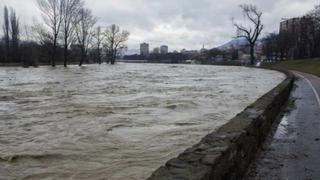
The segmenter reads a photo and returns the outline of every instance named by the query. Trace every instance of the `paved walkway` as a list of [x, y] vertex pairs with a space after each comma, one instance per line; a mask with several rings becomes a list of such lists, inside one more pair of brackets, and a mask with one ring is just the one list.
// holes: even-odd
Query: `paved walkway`
[[316, 180], [320, 179], [320, 98], [320, 78], [312, 75], [298, 72], [294, 72], [298, 79], [295, 83], [295, 87], [290, 98], [295, 102], [290, 104], [289, 104], [285, 112], [284, 111], [280, 118], [280, 124], [274, 132], [267, 140], [263, 151], [259, 154], [257, 159], [253, 164], [246, 179], [253, 180], [312, 180]]

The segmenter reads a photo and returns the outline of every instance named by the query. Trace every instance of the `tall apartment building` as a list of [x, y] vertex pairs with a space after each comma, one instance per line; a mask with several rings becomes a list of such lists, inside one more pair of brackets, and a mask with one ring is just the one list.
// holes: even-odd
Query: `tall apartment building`
[[152, 52], [154, 54], [160, 54], [160, 48], [159, 47], [155, 47]]
[[290, 59], [301, 58], [305, 58], [310, 57], [313, 52], [312, 51], [314, 35], [314, 28], [313, 19], [310, 17], [303, 16], [305, 17], [292, 18], [281, 22], [280, 24], [280, 28], [279, 32], [282, 39], [284, 38], [286, 50], [285, 55], [287, 57]]
[[308, 17], [300, 17], [296, 18], [293, 18], [285, 20], [280, 23], [280, 34], [283, 33], [297, 33], [306, 32], [311, 28], [312, 24], [312, 18]]
[[163, 54], [167, 54], [168, 52], [168, 46], [164, 45], [163, 44], [160, 48], [160, 53]]
[[149, 56], [149, 44], [145, 43], [141, 43], [143, 44], [140, 44], [140, 55]]

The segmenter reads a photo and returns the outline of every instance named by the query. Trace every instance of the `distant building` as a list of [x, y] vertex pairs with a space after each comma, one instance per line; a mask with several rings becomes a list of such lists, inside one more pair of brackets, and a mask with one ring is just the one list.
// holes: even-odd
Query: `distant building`
[[304, 16], [305, 17], [293, 18], [282, 21], [280, 24], [280, 28], [279, 33], [283, 42], [285, 42], [284, 46], [286, 50], [285, 52], [282, 52], [285, 57], [289, 59], [306, 58], [308, 58], [312, 56], [313, 52], [312, 47], [314, 46], [313, 41], [314, 37], [315, 39], [314, 32], [315, 28], [314, 24], [314, 20], [312, 17]]
[[140, 55], [147, 56], [149, 56], [149, 44], [145, 43], [141, 43], [143, 44], [140, 44]]
[[161, 48], [157, 47], [153, 49], [153, 54], [160, 54], [160, 49]]
[[203, 47], [200, 49], [200, 53], [203, 54], [207, 52], [208, 51], [205, 47], [203, 43]]
[[189, 50], [183, 49], [180, 51], [182, 54], [189, 55], [199, 55], [199, 51], [195, 50]]
[[285, 20], [280, 23], [280, 34], [283, 33], [290, 32], [294, 32], [299, 29], [301, 22], [301, 18], [293, 18]]
[[303, 31], [310, 29], [310, 27], [312, 24], [312, 18], [308, 17], [300, 17], [298, 18], [293, 18], [285, 20], [280, 23], [280, 34], [283, 33], [301, 33]]
[[168, 46], [164, 45], [163, 44], [160, 48], [160, 53], [163, 54], [167, 54], [168, 52]]

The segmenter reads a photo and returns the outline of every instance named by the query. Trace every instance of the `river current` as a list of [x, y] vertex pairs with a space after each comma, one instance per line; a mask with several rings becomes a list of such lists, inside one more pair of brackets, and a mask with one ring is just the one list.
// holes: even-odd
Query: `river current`
[[241, 67], [228, 67], [189, 65], [133, 64], [119, 64], [114, 66], [102, 65], [89, 65], [81, 68], [76, 66], [54, 68], [50, 67], [44, 67], [24, 69], [17, 67], [0, 67], [0, 179], [77, 179], [139, 180], [147, 178], [156, 169], [166, 162], [197, 142], [203, 137], [225, 123], [246, 107], [280, 83], [285, 78], [283, 74], [273, 71]]

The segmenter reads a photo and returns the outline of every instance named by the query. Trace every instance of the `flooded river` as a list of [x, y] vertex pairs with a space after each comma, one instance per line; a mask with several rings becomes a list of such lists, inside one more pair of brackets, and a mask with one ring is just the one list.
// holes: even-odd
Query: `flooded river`
[[278, 72], [240, 67], [227, 67], [180, 65], [138, 64], [119, 64], [114, 66], [102, 65], [92, 65], [81, 68], [76, 66], [51, 68], [45, 67], [25, 69], [16, 67], [0, 67], [0, 179], [72, 179], [79, 180], [83, 179], [138, 180], [147, 178], [156, 169], [168, 160], [199, 141], [202, 137], [224, 124], [247, 106], [281, 82], [286, 77]]

